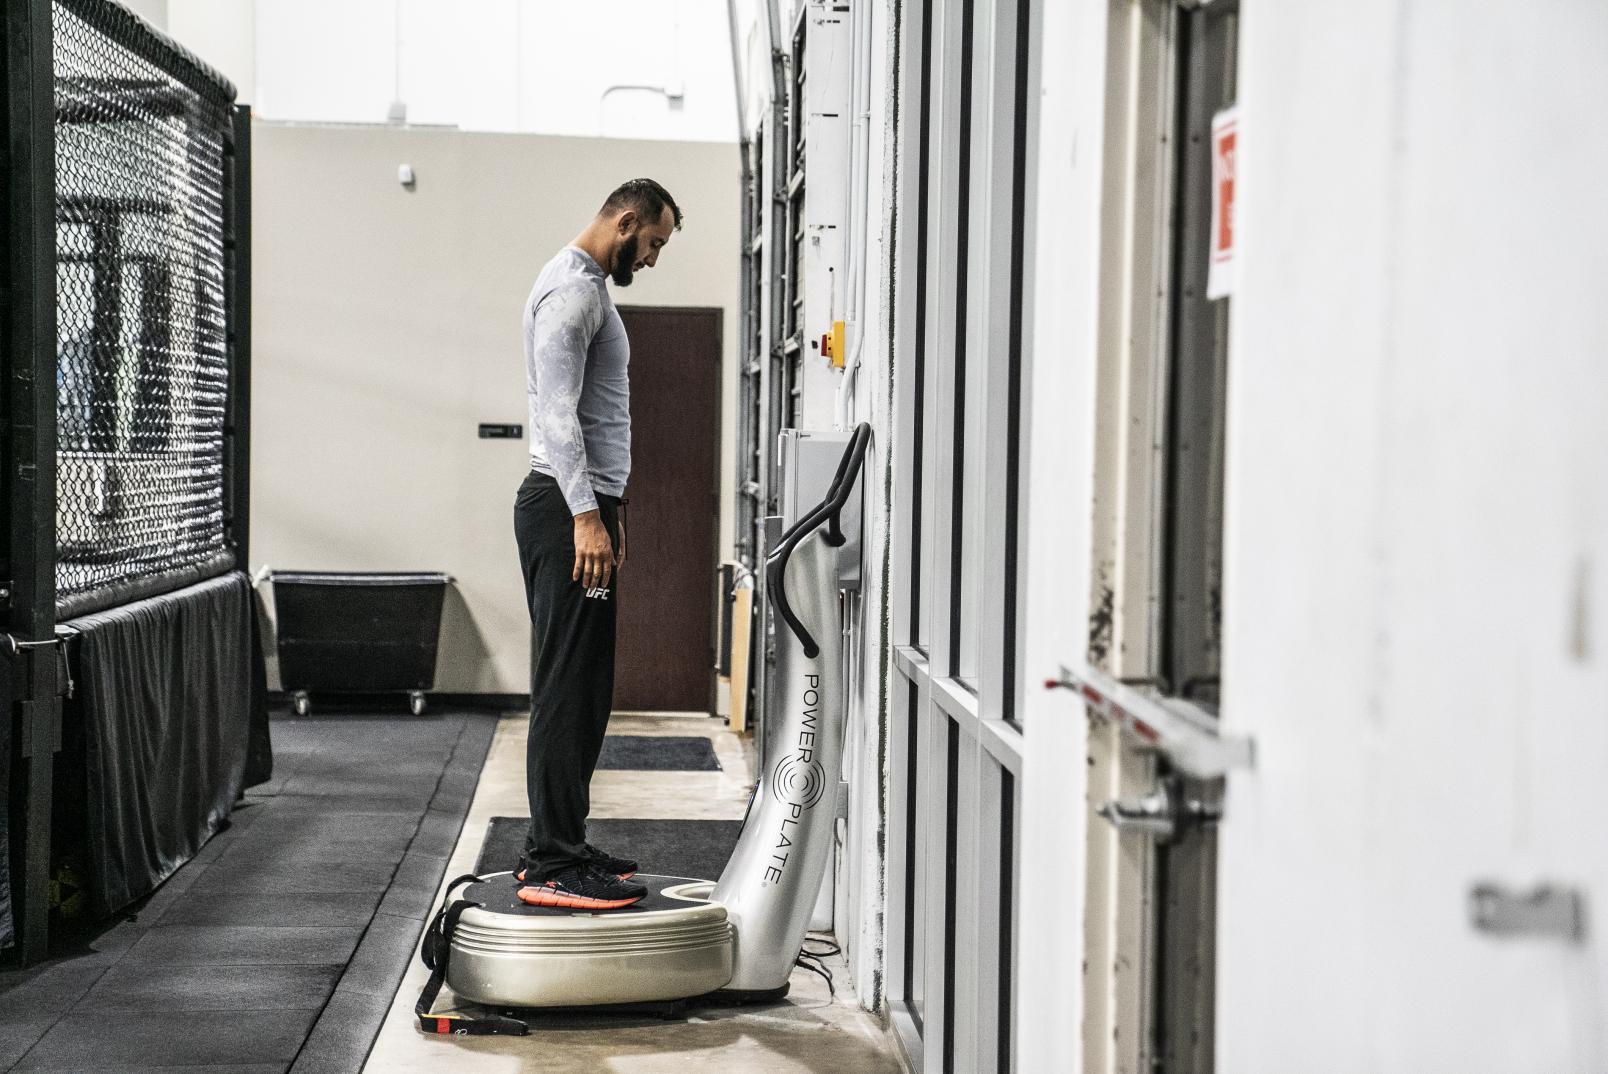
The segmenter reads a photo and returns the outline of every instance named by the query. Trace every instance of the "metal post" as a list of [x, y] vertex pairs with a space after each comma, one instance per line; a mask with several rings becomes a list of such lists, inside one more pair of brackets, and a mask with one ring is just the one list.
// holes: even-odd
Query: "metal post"
[[[785, 317], [788, 232], [788, 191], [791, 139], [788, 126], [789, 102], [792, 83], [788, 70], [790, 47], [785, 48], [776, 0], [766, 0], [765, 7], [771, 60], [770, 223], [765, 242], [768, 252], [770, 346], [760, 390], [766, 403], [760, 428], [755, 432], [763, 446], [765, 460], [760, 469], [760, 497], [754, 532], [756, 569], [772, 545], [766, 528], [767, 518], [779, 512], [779, 482], [777, 478], [777, 438], [787, 403], [785, 370], [786, 360], [784, 331]], [[764, 571], [756, 572], [756, 617], [750, 681], [754, 691], [752, 719], [763, 732], [770, 653], [770, 627], [765, 596]], [[763, 174], [755, 177], [755, 182], [763, 183]]]
[[753, 173], [750, 142], [745, 133], [739, 141], [741, 214], [740, 257], [741, 281], [736, 371], [739, 386], [735, 443], [735, 493], [732, 508], [735, 513], [735, 555], [746, 566], [752, 568], [752, 525], [744, 485], [757, 431], [752, 428], [752, 415], [749, 399], [751, 377], [748, 372], [749, 352], [758, 318], [755, 306], [759, 297], [753, 284], [753, 261], [758, 254], [751, 249], [754, 226], [754, 184], [757, 180]]
[[777, 514], [776, 455], [777, 438], [787, 403], [787, 377], [777, 375], [786, 365], [784, 328], [787, 290], [784, 282], [789, 270], [786, 260], [788, 245], [788, 185], [791, 166], [791, 135], [789, 129], [789, 105], [791, 82], [788, 72], [789, 49], [784, 49], [774, 0], [767, 3], [770, 36], [772, 77], [771, 224], [767, 238], [771, 292], [770, 315], [770, 350], [766, 381], [779, 380], [778, 384], [766, 383], [765, 388], [769, 405], [762, 431], [767, 461], [763, 468], [763, 514]]
[[[732, 62], [740, 168], [740, 265], [741, 271], [737, 357], [737, 373], [739, 385], [747, 384], [748, 352], [756, 320], [758, 295], [753, 292], [751, 268], [755, 252], [751, 249], [754, 210], [752, 162], [746, 115], [747, 98], [739, 39], [736, 0], [727, 0], [728, 30]], [[735, 556], [747, 566], [752, 566], [750, 547], [752, 537], [742, 489], [746, 468], [746, 453], [752, 450], [751, 416], [745, 390], [739, 390], [736, 435], [736, 493], [732, 507], [736, 514]]]
[[55, 199], [52, 5], [50, 0], [7, 0], [3, 25], [5, 159], [0, 175], [4, 188], [0, 303], [6, 450], [2, 479], [8, 517], [3, 527], [6, 568], [0, 579], [7, 594], [3, 617], [6, 631], [21, 645], [13, 650], [14, 705], [11, 714], [12, 763], [9, 787], [12, 877], [22, 884], [12, 897], [20, 918], [18, 944], [23, 962], [35, 962], [47, 953], [51, 809], [54, 753], [59, 744], [61, 710], [55, 644], [56, 388]]
[[226, 342], [228, 359], [229, 397], [225, 428], [225, 537], [234, 552], [236, 567], [250, 573], [250, 412], [251, 350], [251, 116], [249, 104], [233, 106], [225, 172], [225, 270]]

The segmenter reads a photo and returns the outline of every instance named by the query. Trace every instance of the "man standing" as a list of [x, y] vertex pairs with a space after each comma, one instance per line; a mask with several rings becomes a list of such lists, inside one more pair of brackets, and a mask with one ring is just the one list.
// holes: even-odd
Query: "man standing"
[[626, 906], [644, 897], [646, 888], [629, 880], [637, 863], [603, 853], [585, 840], [590, 786], [612, 707], [618, 575], [625, 558], [625, 530], [619, 511], [630, 468], [629, 347], [624, 327], [607, 289], [606, 278], [628, 287], [636, 271], [655, 266], [660, 251], [681, 223], [681, 212], [665, 189], [651, 179], [634, 179], [619, 186], [580, 235], [542, 269], [524, 309], [524, 330], [532, 467], [516, 497], [515, 528], [534, 636], [531, 722], [527, 748], [527, 783], [532, 823], [519, 869], [521, 900], [531, 904], [596, 910]]

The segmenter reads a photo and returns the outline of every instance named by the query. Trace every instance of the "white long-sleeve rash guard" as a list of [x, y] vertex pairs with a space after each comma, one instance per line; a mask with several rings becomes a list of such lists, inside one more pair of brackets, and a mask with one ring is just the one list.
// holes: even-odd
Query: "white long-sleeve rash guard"
[[556, 479], [573, 516], [597, 508], [596, 494], [622, 496], [630, 473], [629, 344], [622, 320], [608, 292], [604, 272], [590, 256], [575, 247], [566, 247], [542, 269], [524, 309], [524, 331], [532, 468]]

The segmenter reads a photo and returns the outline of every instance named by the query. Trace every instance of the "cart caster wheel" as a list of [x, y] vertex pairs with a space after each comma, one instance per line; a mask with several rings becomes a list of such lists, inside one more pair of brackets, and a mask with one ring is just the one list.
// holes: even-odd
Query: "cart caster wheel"
[[304, 717], [309, 715], [311, 709], [310, 698], [306, 692], [299, 691], [292, 694], [292, 701], [293, 709], [296, 715]]
[[415, 715], [421, 715], [424, 711], [426, 707], [426, 699], [423, 691], [410, 691], [409, 694], [411, 712]]

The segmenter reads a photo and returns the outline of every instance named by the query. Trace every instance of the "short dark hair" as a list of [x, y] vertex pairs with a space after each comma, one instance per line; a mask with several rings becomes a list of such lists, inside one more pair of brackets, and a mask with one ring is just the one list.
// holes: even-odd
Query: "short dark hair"
[[652, 222], [657, 222], [667, 206], [672, 212], [675, 230], [681, 229], [682, 213], [675, 201], [665, 188], [654, 180], [646, 178], [638, 178], [624, 182], [611, 193], [600, 210], [599, 215], [621, 212], [629, 208]]

